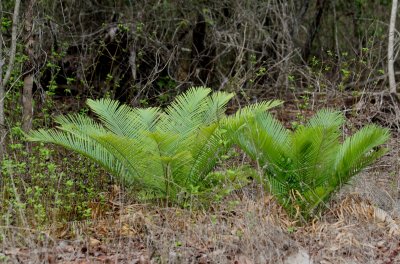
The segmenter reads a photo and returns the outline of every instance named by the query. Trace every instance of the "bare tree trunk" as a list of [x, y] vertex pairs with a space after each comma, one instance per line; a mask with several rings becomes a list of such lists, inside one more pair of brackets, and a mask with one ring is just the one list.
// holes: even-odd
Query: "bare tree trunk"
[[36, 0], [30, 0], [25, 15], [25, 33], [28, 37], [25, 46], [25, 52], [29, 59], [24, 66], [26, 74], [24, 77], [24, 84], [22, 96], [22, 105], [23, 109], [22, 114], [22, 129], [25, 133], [32, 129], [33, 107], [33, 99], [32, 92], [34, 77], [34, 54], [33, 47], [34, 43], [33, 28], [33, 8], [35, 4]]
[[397, 11], [398, 4], [398, 0], [393, 0], [392, 5], [391, 16], [390, 18], [388, 48], [388, 69], [389, 81], [390, 93], [392, 94], [396, 94], [396, 83], [394, 69], [394, 41], [395, 27]]
[[302, 51], [302, 56], [305, 61], [307, 61], [310, 55], [313, 42], [318, 31], [320, 26], [322, 17], [325, 7], [328, 2], [329, 1], [323, 0], [317, 0], [316, 5], [316, 13], [314, 19], [311, 24], [308, 31], [308, 36], [305, 44]]
[[[4, 144], [6, 136], [7, 131], [5, 126], [5, 122], [4, 105], [5, 91], [4, 86], [0, 84], [0, 160], [1, 162], [4, 154]], [[0, 72], [2, 72], [2, 69], [3, 63], [1, 60], [0, 65]], [[3, 77], [0, 77], [0, 82], [2, 82]], [[2, 52], [2, 48], [0, 48], [0, 52]], [[0, 44], [1, 46], [3, 45], [1, 44]], [[1, 73], [0, 76], [2, 75]]]
[[[3, 157], [5, 148], [5, 140], [7, 131], [5, 124], [4, 104], [5, 94], [5, 87], [10, 78], [12, 69], [13, 69], [15, 59], [17, 39], [17, 28], [19, 16], [19, 12], [21, 0], [15, 0], [13, 16], [12, 32], [10, 52], [8, 56], [7, 70], [3, 79], [3, 67], [5, 64], [5, 56], [3, 56], [3, 35], [0, 29], [0, 88], [0, 161]], [[0, 17], [3, 18], [2, 1], [0, 0]]]
[[333, 2], [332, 0], [333, 15], [334, 19], [333, 20], [334, 45], [336, 51], [336, 55], [338, 59], [338, 65], [341, 65], [341, 57], [339, 44], [338, 35], [338, 28], [337, 23], [338, 25], [336, 10], [336, 0], [334, 0]]
[[32, 91], [34, 78], [33, 73], [28, 73], [24, 78], [24, 82], [22, 98], [22, 105], [23, 109], [22, 118], [22, 129], [25, 133], [26, 132], [30, 131], [32, 127], [33, 109], [33, 100]]
[[295, 9], [288, 4], [286, 5], [282, 5], [280, 12], [281, 12], [280, 16], [283, 18], [281, 24], [283, 41], [282, 39], [280, 50], [281, 50], [280, 54], [281, 58], [278, 58], [283, 62], [280, 68], [280, 72], [276, 82], [279, 87], [278, 89], [282, 90], [283, 86], [285, 93], [288, 92], [289, 86], [289, 81], [288, 77], [290, 69], [290, 62], [294, 49], [293, 40], [293, 36], [292, 32], [295, 24], [291, 15], [291, 8]]
[[[4, 63], [3, 54], [3, 35], [1, 29], [0, 32], [0, 161], [2, 161], [4, 153], [4, 143], [6, 135], [5, 118], [4, 108], [5, 90], [3, 83], [3, 67]], [[3, 21], [3, 16], [2, 1], [0, 0], [0, 21]]]

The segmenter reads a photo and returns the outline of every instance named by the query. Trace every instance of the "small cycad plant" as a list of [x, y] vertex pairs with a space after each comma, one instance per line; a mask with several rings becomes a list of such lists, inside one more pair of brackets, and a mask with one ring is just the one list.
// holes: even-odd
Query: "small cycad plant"
[[[46, 130], [42, 129], [31, 132], [28, 136], [28, 140], [53, 143], [83, 154], [99, 164], [132, 190], [141, 199], [161, 199], [168, 202], [177, 203], [183, 203], [193, 194], [200, 193], [205, 185], [205, 178], [213, 169], [220, 156], [225, 152], [229, 145], [224, 136], [225, 131], [220, 125], [226, 117], [225, 113], [226, 105], [233, 96], [232, 93], [219, 92], [211, 93], [211, 89], [202, 87], [190, 88], [186, 93], [179, 96], [164, 110], [156, 107], [140, 109], [120, 104], [116, 101], [110, 99], [88, 100], [87, 104], [97, 116], [97, 121], [86, 115], [74, 114], [58, 117], [55, 121], [60, 125], [55, 129]], [[280, 100], [255, 104], [254, 110], [263, 111], [280, 104]]]
[[387, 149], [378, 147], [389, 139], [389, 130], [373, 125], [367, 125], [354, 134], [343, 141], [341, 129], [344, 122], [344, 117], [339, 111], [321, 110], [305, 124], [292, 131], [287, 129], [269, 113], [263, 112], [253, 115], [238, 112], [236, 117], [227, 124], [227, 129], [234, 143], [241, 147], [257, 164], [262, 177], [263, 182], [270, 193], [274, 195], [292, 217], [306, 219], [316, 214], [325, 202], [330, 198], [334, 191], [341, 187], [364, 168], [386, 153]]

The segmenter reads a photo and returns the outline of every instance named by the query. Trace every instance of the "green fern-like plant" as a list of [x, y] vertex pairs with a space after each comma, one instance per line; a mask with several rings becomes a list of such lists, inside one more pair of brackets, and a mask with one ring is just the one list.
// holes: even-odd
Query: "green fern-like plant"
[[[177, 97], [173, 103], [164, 110], [156, 107], [142, 109], [121, 105], [116, 101], [108, 99], [88, 100], [87, 104], [97, 116], [98, 121], [90, 118], [86, 115], [72, 114], [58, 117], [56, 121], [59, 125], [57, 129], [46, 130], [40, 129], [29, 134], [28, 139], [32, 141], [39, 141], [57, 144], [82, 154], [97, 162], [123, 183], [132, 188], [140, 199], [161, 199], [175, 203], [181, 203], [193, 193], [198, 193], [204, 186], [203, 182], [207, 175], [211, 172], [219, 158], [229, 146], [228, 142], [224, 136], [225, 132], [220, 125], [226, 119], [225, 112], [226, 105], [234, 95], [230, 93], [220, 92], [211, 93], [211, 89], [202, 87], [190, 88], [186, 93]], [[253, 106], [253, 111], [264, 111], [279, 104], [279, 100], [257, 104]]]
[[333, 192], [341, 187], [364, 168], [386, 153], [387, 149], [378, 147], [389, 139], [389, 130], [373, 125], [367, 125], [353, 135], [341, 142], [342, 135], [341, 128], [344, 122], [344, 117], [339, 111], [321, 110], [304, 125], [299, 127], [294, 132], [287, 129], [269, 113], [261, 112], [255, 115], [251, 115], [247, 112], [238, 112], [236, 117], [227, 124], [227, 129], [234, 143], [238, 145], [256, 162], [261, 173], [263, 182], [270, 193], [274, 195], [292, 217], [302, 217], [306, 219], [315, 214], [331, 196]]

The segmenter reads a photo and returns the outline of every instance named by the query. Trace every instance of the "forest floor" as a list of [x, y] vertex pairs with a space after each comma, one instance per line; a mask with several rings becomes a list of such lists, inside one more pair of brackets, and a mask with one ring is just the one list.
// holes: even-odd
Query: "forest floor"
[[[114, 185], [112, 198], [108, 201], [110, 210], [100, 212], [92, 211], [92, 219], [87, 221], [56, 224], [44, 231], [32, 230], [28, 228], [2, 227], [8, 240], [1, 241], [0, 262], [11, 263], [234, 263], [240, 264], [263, 263], [319, 263], [323, 264], [334, 263], [400, 263], [400, 141], [400, 133], [393, 131], [391, 140], [388, 144], [389, 153], [358, 176], [334, 197], [321, 217], [307, 224], [300, 225], [291, 220], [273, 198], [254, 185], [250, 185], [234, 193], [209, 208], [202, 210], [194, 210], [178, 208], [169, 208], [148, 204], [127, 203], [124, 199], [124, 192]], [[371, 113], [356, 114], [351, 121], [356, 127], [371, 121]], [[284, 115], [291, 111], [289, 106], [277, 113], [283, 119], [292, 119]], [[372, 109], [364, 106], [363, 109]], [[393, 117], [387, 116], [387, 120]]]

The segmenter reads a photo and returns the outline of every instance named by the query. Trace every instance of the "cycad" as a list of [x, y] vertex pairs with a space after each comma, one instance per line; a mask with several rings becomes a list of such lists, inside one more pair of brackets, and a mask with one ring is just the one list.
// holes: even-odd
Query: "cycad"
[[343, 116], [340, 112], [328, 110], [320, 110], [306, 125], [298, 127], [295, 131], [289, 131], [269, 113], [259, 113], [255, 115], [236, 114], [247, 120], [240, 122], [230, 122], [227, 127], [233, 141], [243, 149], [250, 157], [256, 161], [262, 172], [264, 182], [267, 188], [287, 210], [293, 216], [301, 216], [307, 218], [316, 213], [322, 203], [328, 199], [334, 191], [341, 187], [354, 175], [386, 153], [386, 149], [377, 147], [387, 141], [389, 134], [388, 130], [374, 125], [368, 125], [346, 139], [341, 145], [341, 127], [344, 122]]
[[[230, 93], [220, 92], [211, 93], [209, 88], [198, 87], [188, 90], [185, 94], [178, 96], [174, 102], [163, 111], [159, 108], [148, 108], [142, 109], [121, 105], [116, 101], [108, 99], [88, 100], [87, 104], [98, 117], [99, 123], [85, 115], [73, 114], [59, 117], [55, 120], [59, 124], [58, 129], [46, 130], [41, 129], [30, 133], [29, 139], [33, 141], [41, 141], [57, 144], [85, 155], [102, 166], [124, 183], [134, 189], [140, 198], [159, 198], [174, 202], [181, 202], [193, 192], [198, 192], [202, 186], [202, 182], [214, 167], [219, 157], [229, 145], [224, 144], [224, 131], [220, 126], [221, 120], [225, 119], [225, 109], [228, 102], [234, 95]], [[263, 111], [280, 104], [279, 100], [255, 105], [254, 110]]]

